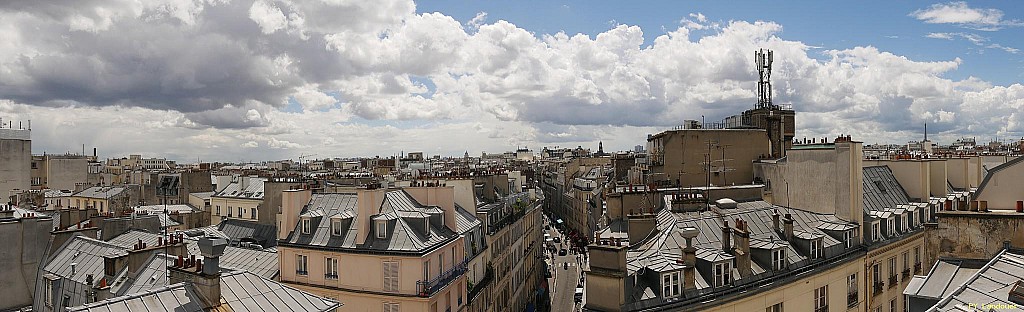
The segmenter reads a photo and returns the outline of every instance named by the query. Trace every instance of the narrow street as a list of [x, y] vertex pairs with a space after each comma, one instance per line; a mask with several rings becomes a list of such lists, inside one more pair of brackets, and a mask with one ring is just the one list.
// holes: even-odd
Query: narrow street
[[[558, 238], [559, 243], [548, 242], [545, 246], [550, 245], [556, 246], [554, 252], [546, 250], [546, 254], [552, 257], [547, 260], [553, 277], [548, 279], [548, 282], [551, 287], [551, 303], [552, 311], [559, 312], [579, 311], [582, 307], [583, 302], [578, 303], [574, 300], [575, 292], [577, 286], [582, 287], [580, 276], [584, 270], [581, 267], [576, 254], [569, 250], [568, 245], [565, 241], [565, 237], [553, 227], [549, 230], [544, 231], [553, 238]], [[557, 251], [563, 248], [567, 249], [566, 256], [559, 256]]]

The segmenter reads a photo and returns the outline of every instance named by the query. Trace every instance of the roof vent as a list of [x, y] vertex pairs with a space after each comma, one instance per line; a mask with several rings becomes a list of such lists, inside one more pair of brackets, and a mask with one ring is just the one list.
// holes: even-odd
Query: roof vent
[[729, 198], [723, 198], [715, 201], [717, 207], [721, 208], [722, 209], [733, 209], [737, 208], [737, 202]]

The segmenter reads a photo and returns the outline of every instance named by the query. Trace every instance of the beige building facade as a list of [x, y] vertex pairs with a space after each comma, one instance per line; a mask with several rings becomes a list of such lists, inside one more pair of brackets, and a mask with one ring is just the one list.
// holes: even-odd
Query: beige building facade
[[656, 175], [652, 182], [676, 186], [704, 186], [708, 184], [717, 185], [739, 185], [752, 183], [753, 171], [752, 163], [756, 160], [769, 158], [771, 150], [768, 134], [762, 129], [684, 129], [666, 131], [648, 137], [648, 147], [651, 173]]

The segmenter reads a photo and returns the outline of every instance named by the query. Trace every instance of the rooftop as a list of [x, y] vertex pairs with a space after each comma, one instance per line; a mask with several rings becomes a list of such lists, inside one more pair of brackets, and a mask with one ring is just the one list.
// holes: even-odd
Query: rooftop
[[1024, 280], [1024, 255], [1004, 250], [979, 270], [969, 279], [946, 296], [928, 311], [963, 311], [972, 304], [994, 306], [1019, 306], [1021, 304], [1010, 300], [1010, 291], [1019, 281]]

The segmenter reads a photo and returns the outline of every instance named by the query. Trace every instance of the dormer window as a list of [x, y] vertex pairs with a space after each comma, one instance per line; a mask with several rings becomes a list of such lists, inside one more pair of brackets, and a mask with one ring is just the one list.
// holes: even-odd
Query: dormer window
[[679, 296], [681, 294], [680, 289], [680, 283], [679, 272], [675, 270], [675, 272], [662, 273], [662, 280], [663, 298], [670, 298]]
[[850, 248], [853, 246], [855, 237], [856, 238], [857, 233], [855, 229], [851, 229], [843, 232], [843, 239], [845, 247], [846, 248]]
[[891, 217], [889, 218], [888, 219], [888, 236], [891, 237], [895, 237], [896, 235], [895, 218]]
[[813, 259], [819, 259], [823, 257], [823, 240], [821, 239], [815, 239], [810, 241], [810, 257]]
[[302, 219], [301, 224], [302, 222], [302, 233], [305, 234], [310, 234], [310, 220], [308, 219]]
[[782, 248], [772, 250], [772, 265], [775, 270], [781, 270], [785, 269], [786, 265], [786, 249]]
[[723, 262], [715, 263], [714, 268], [715, 287], [721, 287], [730, 284], [731, 280], [731, 269], [732, 267], [731, 262], [725, 261]]
[[331, 221], [332, 235], [339, 236], [341, 236], [342, 229], [341, 228], [341, 220], [339, 219], [332, 219]]
[[377, 238], [381, 238], [381, 239], [385, 238], [387, 231], [386, 224], [387, 226], [386, 220], [378, 220], [380, 221], [376, 221], [376, 234]]
[[872, 225], [872, 240], [876, 242], [880, 241], [881, 236], [880, 233], [880, 226], [879, 222], [873, 222]]

